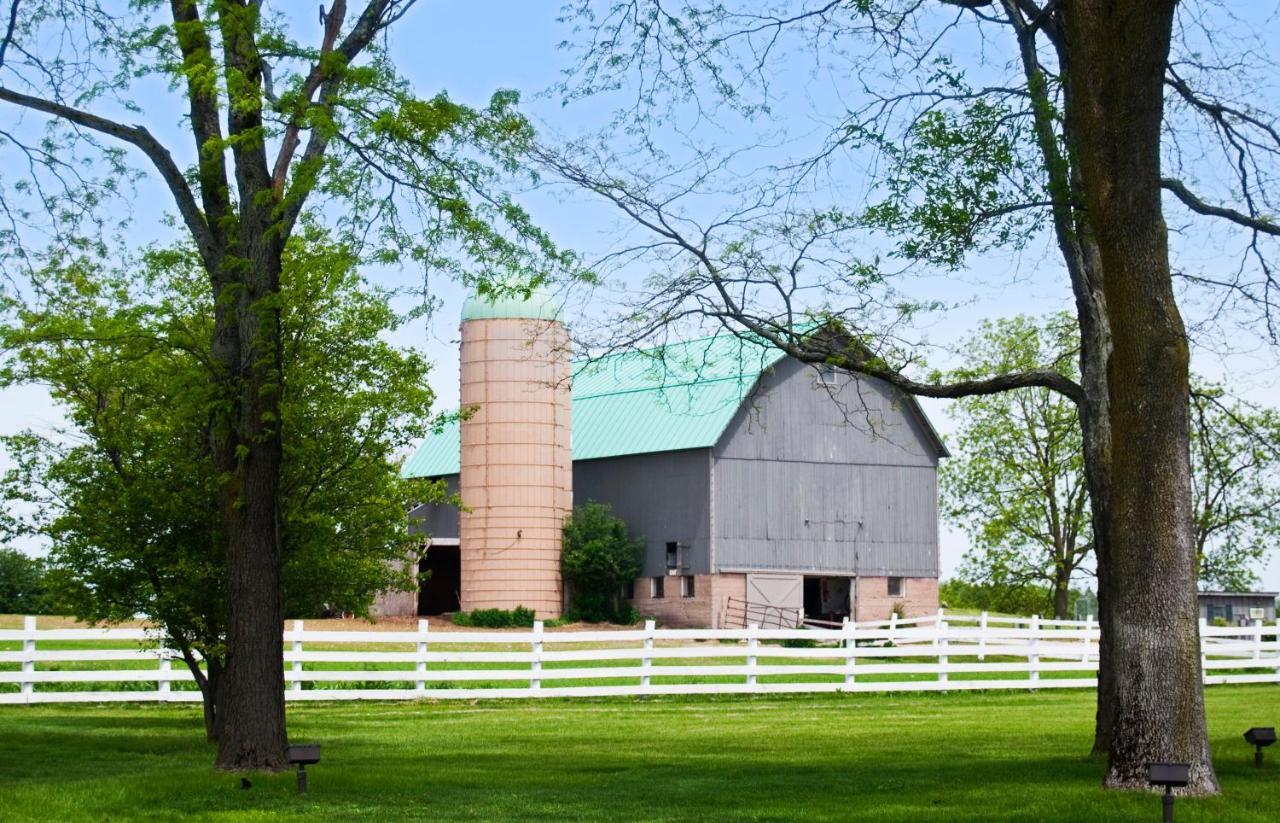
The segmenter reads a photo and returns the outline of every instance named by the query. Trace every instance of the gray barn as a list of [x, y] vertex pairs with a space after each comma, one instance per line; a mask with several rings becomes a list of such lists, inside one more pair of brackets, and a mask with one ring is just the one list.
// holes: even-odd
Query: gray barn
[[[575, 505], [591, 500], [607, 503], [647, 545], [645, 567], [629, 595], [641, 612], [659, 617], [668, 625], [714, 626], [751, 620], [785, 622], [800, 614], [819, 619], [881, 619], [895, 608], [911, 616], [936, 610], [938, 602], [937, 466], [948, 452], [916, 402], [884, 383], [802, 363], [729, 335], [609, 357], [576, 367], [572, 385], [573, 495]], [[429, 614], [455, 609], [459, 516], [452, 506], [422, 506], [412, 514], [432, 543], [423, 567], [433, 572], [419, 599], [418, 613]], [[457, 489], [459, 434], [455, 425], [429, 437], [404, 467], [405, 476], [443, 478]]]
[[1274, 622], [1276, 618], [1277, 592], [1236, 592], [1200, 591], [1198, 595], [1200, 618], [1210, 623], [1223, 622], [1228, 625], [1239, 626], [1252, 625], [1255, 620]]

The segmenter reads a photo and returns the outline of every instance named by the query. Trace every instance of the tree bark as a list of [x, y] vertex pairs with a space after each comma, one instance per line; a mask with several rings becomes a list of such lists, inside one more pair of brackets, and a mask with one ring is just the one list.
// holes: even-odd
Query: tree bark
[[[258, 243], [243, 286], [238, 288], [237, 309], [223, 320], [235, 323], [237, 341], [244, 365], [238, 383], [234, 434], [220, 441], [218, 452], [224, 475], [230, 479], [223, 488], [222, 515], [227, 540], [226, 565], [228, 606], [226, 666], [218, 692], [217, 707], [222, 719], [216, 767], [228, 770], [285, 768], [284, 749], [287, 743], [284, 708], [282, 563], [278, 501], [282, 453], [279, 423], [280, 367], [280, 331], [278, 311], [271, 299], [279, 290], [280, 255], [266, 243]], [[215, 332], [215, 340], [228, 335], [226, 328]]]
[[285, 768], [286, 729], [284, 704], [282, 558], [279, 500], [283, 456], [280, 411], [283, 377], [279, 298], [283, 254], [287, 233], [282, 223], [283, 213], [266, 159], [261, 111], [262, 63], [254, 37], [259, 28], [256, 7], [220, 8], [218, 24], [222, 38], [225, 74], [244, 82], [226, 112], [238, 199], [236, 251], [223, 268], [227, 275], [215, 299], [232, 307], [215, 327], [214, 342], [234, 391], [233, 413], [214, 451], [224, 477], [222, 512], [225, 533], [228, 610], [226, 664], [216, 706], [222, 717], [216, 768], [229, 770]]
[[1109, 683], [1100, 684], [1100, 718], [1109, 725], [1107, 787], [1146, 788], [1147, 764], [1158, 760], [1191, 764], [1190, 793], [1214, 793], [1218, 787], [1209, 754], [1204, 713], [1195, 596], [1195, 561], [1192, 540], [1188, 410], [1189, 350], [1172, 285], [1160, 190], [1160, 133], [1163, 116], [1163, 80], [1171, 36], [1174, 0], [1075, 0], [1061, 7], [1066, 36], [1073, 50], [1067, 70], [1072, 92], [1066, 107], [1087, 209], [1105, 274], [1104, 288], [1112, 348], [1107, 371], [1111, 457], [1106, 517], [1108, 544], [1099, 566], [1105, 565], [1103, 618]]
[[1063, 566], [1059, 566], [1055, 571], [1053, 583], [1053, 608], [1054, 618], [1058, 620], [1069, 619], [1070, 571]]

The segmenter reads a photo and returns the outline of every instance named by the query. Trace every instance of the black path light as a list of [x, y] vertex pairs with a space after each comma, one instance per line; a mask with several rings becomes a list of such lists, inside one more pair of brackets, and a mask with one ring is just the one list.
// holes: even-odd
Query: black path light
[[321, 748], [319, 744], [300, 744], [286, 746], [286, 758], [289, 763], [297, 766], [297, 787], [299, 793], [307, 793], [307, 779], [306, 766], [319, 763]]
[[1263, 763], [1263, 748], [1275, 744], [1277, 737], [1274, 727], [1253, 727], [1246, 731], [1243, 736], [1247, 742], [1255, 747], [1255, 767], [1261, 768]]
[[1171, 790], [1176, 787], [1185, 787], [1189, 781], [1190, 764], [1164, 763], [1150, 763], [1149, 768], [1149, 784], [1153, 786], [1163, 786], [1165, 790], [1162, 800], [1163, 810], [1162, 819], [1164, 823], [1173, 823], [1174, 797]]

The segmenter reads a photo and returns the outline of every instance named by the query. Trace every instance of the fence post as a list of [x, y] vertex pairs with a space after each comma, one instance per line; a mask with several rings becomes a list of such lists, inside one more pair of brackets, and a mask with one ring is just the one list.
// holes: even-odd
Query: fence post
[[533, 639], [531, 648], [532, 652], [530, 682], [530, 689], [536, 690], [541, 688], [541, 682], [540, 673], [542, 669], [541, 657], [543, 648], [543, 641], [542, 637], [544, 629], [544, 621], [536, 620], [533, 627]]
[[1273, 638], [1275, 644], [1276, 654], [1276, 661], [1275, 678], [1277, 682], [1280, 682], [1280, 616], [1278, 616], [1275, 623], [1275, 632]]
[[1040, 677], [1039, 665], [1040, 661], [1039, 653], [1040, 615], [1032, 615], [1030, 623], [1031, 636], [1030, 641], [1030, 647], [1028, 655], [1029, 675], [1032, 690], [1036, 690]]
[[654, 646], [654, 634], [656, 624], [654, 620], [646, 620], [644, 626], [644, 637], [642, 641], [643, 652], [641, 664], [642, 673], [640, 683], [641, 687], [648, 688], [651, 684], [652, 651]]
[[426, 656], [428, 649], [428, 641], [429, 623], [427, 619], [418, 619], [418, 640], [416, 648], [416, 660], [415, 671], [418, 677], [415, 681], [415, 692], [421, 694], [425, 692], [425, 675], [427, 668]]
[[748, 627], [748, 651], [747, 664], [749, 671], [747, 677], [747, 685], [752, 686], [757, 685], [757, 677], [754, 671], [750, 671], [755, 669], [757, 665], [757, 658], [754, 651], [758, 648], [758, 634], [759, 624], [755, 623], [751, 623]]
[[891, 612], [888, 638], [888, 642], [891, 645], [895, 643], [897, 622], [898, 616], [896, 610]]
[[1081, 662], [1089, 662], [1090, 656], [1089, 645], [1091, 641], [1093, 622], [1093, 615], [1089, 612], [1086, 616], [1083, 638], [1084, 649], [1081, 658]]
[[[24, 656], [22, 666], [22, 673], [33, 673], [35, 669], [34, 653], [36, 649], [36, 617], [28, 615], [24, 617], [23, 631], [24, 629], [23, 646]], [[34, 682], [21, 682], [20, 692], [24, 695], [31, 695], [34, 690]]]
[[949, 677], [945, 670], [949, 659], [947, 651], [949, 645], [947, 636], [948, 626], [943, 614], [943, 610], [939, 608], [935, 628], [937, 633], [936, 642], [939, 651], [938, 660], [938, 682], [944, 685], [942, 691], [946, 691], [945, 685], [948, 681]]
[[1275, 636], [1276, 652], [1276, 682], [1280, 684], [1280, 617], [1276, 617], [1276, 632]]
[[[293, 632], [296, 634], [292, 644], [292, 651], [296, 654], [302, 653], [303, 649], [303, 641], [299, 635], [304, 631], [304, 621], [296, 618], [293, 622]], [[295, 677], [291, 684], [291, 690], [295, 692], [301, 692], [303, 687], [302, 681], [296, 677], [303, 672], [303, 664], [301, 660], [295, 659], [291, 665], [291, 669]]]
[[1262, 658], [1262, 619], [1254, 619], [1254, 623], [1255, 639], [1253, 660], [1260, 661]]
[[160, 701], [168, 701], [171, 690], [170, 673], [171, 675], [171, 659], [166, 648], [162, 646], [157, 650], [159, 664], [158, 691]]
[[856, 624], [846, 617], [843, 621], [842, 629], [845, 636], [844, 640], [846, 651], [846, 669], [844, 681], [845, 686], [851, 686], [856, 682], [855, 671], [857, 646], [856, 641]]
[[1207, 648], [1208, 644], [1206, 635], [1206, 631], [1208, 624], [1206, 618], [1202, 617], [1199, 620], [1199, 632], [1198, 632], [1201, 654], [1201, 662], [1202, 678], [1208, 677], [1208, 673], [1206, 668], [1207, 658]]
[[988, 624], [988, 612], [984, 610], [981, 612], [979, 624], [980, 632], [978, 644], [978, 661], [985, 661], [986, 639]]

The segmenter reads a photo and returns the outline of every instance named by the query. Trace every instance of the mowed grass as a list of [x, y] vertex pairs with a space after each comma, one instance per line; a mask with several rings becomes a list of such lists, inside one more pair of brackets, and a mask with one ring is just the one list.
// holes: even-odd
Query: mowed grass
[[[0, 707], [0, 820], [535, 820], [984, 821], [999, 820], [1158, 821], [1160, 800], [1150, 793], [1101, 791], [1102, 762], [1087, 756], [1094, 706], [1091, 692], [1035, 693], [873, 694], [767, 697], [450, 702], [291, 704], [289, 716], [292, 739], [323, 743], [323, 762], [311, 770], [311, 792], [299, 797], [292, 773], [253, 776], [253, 789], [240, 790], [238, 777], [212, 771], [213, 748], [203, 741], [197, 705], [61, 705]], [[1220, 797], [1178, 800], [1179, 821], [1274, 821], [1280, 819], [1280, 750], [1258, 771], [1240, 735], [1247, 726], [1280, 724], [1280, 686], [1221, 686], [1207, 690], [1211, 737], [1224, 793]]]

